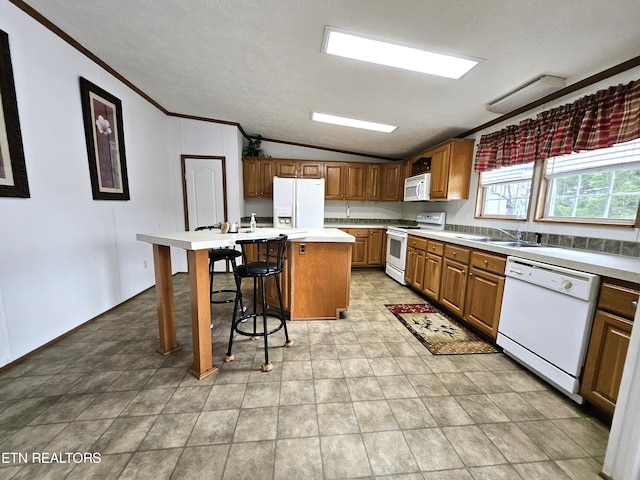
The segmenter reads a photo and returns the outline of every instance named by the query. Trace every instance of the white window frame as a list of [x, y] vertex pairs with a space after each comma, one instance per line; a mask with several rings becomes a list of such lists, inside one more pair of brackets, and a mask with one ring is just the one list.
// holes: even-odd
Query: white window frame
[[[478, 183], [478, 192], [477, 196], [475, 218], [491, 219], [500, 219], [522, 221], [528, 220], [531, 204], [535, 166], [534, 162], [511, 166], [497, 169], [480, 173]], [[511, 214], [487, 213], [487, 204], [488, 200], [487, 196], [491, 187], [498, 187], [518, 184], [520, 183], [529, 183], [529, 190], [528, 197], [525, 199], [527, 203], [526, 210], [523, 215]], [[518, 196], [513, 200], [518, 200]]]
[[[633, 168], [640, 168], [640, 139], [606, 148], [576, 153], [550, 158], [545, 161], [542, 170], [541, 186], [538, 198], [535, 221], [566, 223], [575, 223], [620, 226], [638, 226], [640, 207], [639, 205], [635, 218], [621, 219], [600, 217], [553, 216], [550, 214], [557, 198], [554, 194], [555, 181], [562, 178], [579, 176], [578, 180], [580, 184], [583, 175], [588, 175], [596, 172], [617, 171]], [[611, 175], [608, 194], [581, 195], [579, 187], [574, 196], [574, 212], [580, 198], [606, 197], [605, 214], [608, 214], [611, 199], [617, 194], [612, 191], [615, 175]]]

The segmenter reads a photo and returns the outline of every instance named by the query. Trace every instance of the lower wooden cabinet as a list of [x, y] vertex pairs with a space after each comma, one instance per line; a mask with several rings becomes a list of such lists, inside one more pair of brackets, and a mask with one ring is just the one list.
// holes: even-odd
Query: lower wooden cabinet
[[369, 229], [367, 259], [367, 266], [383, 266], [385, 263], [385, 229]]
[[620, 386], [624, 364], [628, 348], [633, 322], [623, 318], [601, 310], [597, 310], [594, 320], [590, 342], [581, 387], [581, 394], [586, 400], [599, 408], [609, 415], [613, 416]]
[[439, 297], [439, 301], [453, 313], [463, 318], [464, 313], [467, 283], [467, 278], [468, 264], [471, 252], [469, 248], [460, 247], [456, 245], [446, 244], [444, 250], [444, 257]]
[[429, 252], [426, 254], [425, 263], [425, 272], [422, 292], [435, 300], [438, 300], [440, 291], [440, 285], [441, 281], [443, 260], [441, 256]]
[[497, 336], [502, 300], [504, 290], [506, 259], [500, 256], [474, 250], [471, 255], [467, 288], [464, 319], [478, 330], [494, 340]]
[[354, 236], [356, 240], [353, 244], [352, 253], [352, 260], [351, 265], [355, 267], [376, 267], [383, 266], [385, 262], [384, 253], [385, 249], [384, 240], [384, 229], [371, 228], [344, 228], [341, 230]]
[[494, 340], [496, 340], [503, 294], [505, 278], [502, 276], [487, 272], [474, 267], [470, 267], [467, 288], [464, 319], [479, 330]]
[[640, 286], [633, 284], [619, 283], [608, 281], [604, 281], [601, 286], [597, 307], [584, 366], [580, 393], [586, 401], [594, 405], [608, 415], [613, 416], [618, 395], [635, 314], [640, 293]]

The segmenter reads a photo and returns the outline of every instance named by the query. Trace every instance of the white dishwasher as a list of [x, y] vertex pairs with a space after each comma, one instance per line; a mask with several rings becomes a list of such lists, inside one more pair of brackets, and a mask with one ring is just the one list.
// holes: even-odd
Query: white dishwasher
[[503, 348], [504, 352], [549, 382], [578, 403], [583, 403], [582, 397], [578, 395], [580, 378], [590, 334], [600, 280], [596, 275], [516, 257], [507, 257], [506, 277], [497, 338], [497, 344]]

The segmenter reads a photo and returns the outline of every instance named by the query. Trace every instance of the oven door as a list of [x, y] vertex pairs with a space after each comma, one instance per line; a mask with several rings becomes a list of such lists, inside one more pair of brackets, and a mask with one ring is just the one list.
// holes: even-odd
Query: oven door
[[406, 233], [402, 233], [387, 231], [387, 248], [386, 265], [385, 272], [391, 277], [400, 283], [405, 285], [404, 277], [408, 236]]

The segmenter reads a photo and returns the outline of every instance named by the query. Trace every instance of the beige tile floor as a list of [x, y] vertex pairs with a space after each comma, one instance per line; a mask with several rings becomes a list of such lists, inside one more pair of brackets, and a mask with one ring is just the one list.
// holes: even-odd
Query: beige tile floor
[[[149, 290], [104, 315], [60, 341], [0, 373], [0, 478], [7, 479], [303, 479], [386, 478], [433, 480], [559, 479], [598, 480], [609, 432], [607, 426], [501, 354], [454, 356], [433, 356], [383, 307], [387, 303], [421, 303], [425, 300], [377, 271], [353, 271], [350, 309], [343, 320], [290, 323], [294, 346], [284, 350], [281, 332], [272, 336], [271, 358], [275, 367], [271, 373], [261, 373], [262, 344], [242, 337], [235, 342], [235, 362], [223, 364], [228, 339], [229, 305], [212, 307], [215, 319], [213, 354], [220, 371], [199, 382], [187, 372], [192, 359], [190, 332], [188, 278], [184, 273], [174, 277], [179, 341], [184, 348], [165, 358], [154, 352], [157, 342], [155, 291]], [[79, 453], [99, 454], [100, 462], [80, 461]], [[217, 284], [232, 283], [231, 275], [217, 275]], [[26, 464], [18, 453], [29, 457]]]

